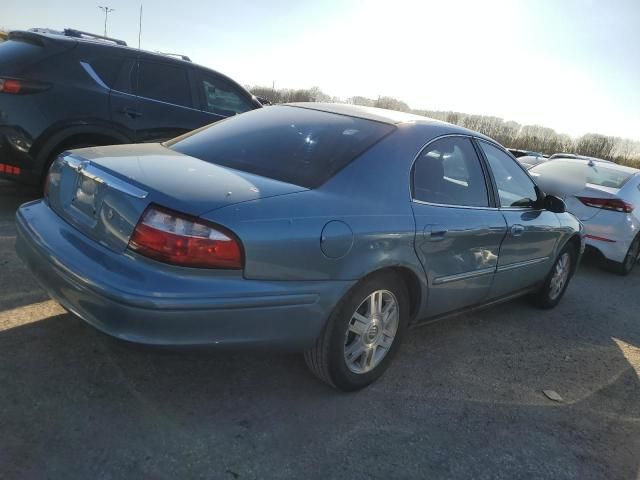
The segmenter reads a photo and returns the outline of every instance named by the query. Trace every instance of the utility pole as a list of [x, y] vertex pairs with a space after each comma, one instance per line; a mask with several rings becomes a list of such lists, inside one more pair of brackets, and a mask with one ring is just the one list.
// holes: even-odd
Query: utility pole
[[106, 38], [107, 34], [107, 24], [108, 14], [116, 10], [108, 6], [99, 6], [97, 7], [104, 11], [105, 15], [104, 31], [104, 35]]

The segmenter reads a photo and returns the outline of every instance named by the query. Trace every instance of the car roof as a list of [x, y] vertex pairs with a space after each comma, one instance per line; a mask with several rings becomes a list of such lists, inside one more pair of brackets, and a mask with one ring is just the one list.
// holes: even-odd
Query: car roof
[[396, 126], [439, 127], [445, 130], [443, 133], [448, 134], [460, 134], [474, 136], [488, 141], [496, 144], [497, 142], [484, 134], [442, 121], [419, 115], [386, 109], [348, 104], [314, 102], [294, 102], [281, 105], [309, 109], [330, 113], [354, 117], [388, 124]]
[[446, 124], [444, 122], [426, 117], [399, 111], [390, 110], [379, 108], [348, 104], [313, 102], [294, 102], [285, 104], [285, 105], [316, 110], [321, 111], [360, 118], [395, 125], [405, 123], [431, 123]]
[[[560, 162], [573, 163], [583, 165], [589, 165], [592, 163], [597, 166], [599, 165], [608, 168], [632, 174], [640, 173], [640, 169], [618, 164], [613, 162], [604, 160], [589, 158], [588, 157], [582, 158], [557, 158], [552, 161], [556, 162]], [[585, 163], [585, 160], [589, 160], [589, 163]]]

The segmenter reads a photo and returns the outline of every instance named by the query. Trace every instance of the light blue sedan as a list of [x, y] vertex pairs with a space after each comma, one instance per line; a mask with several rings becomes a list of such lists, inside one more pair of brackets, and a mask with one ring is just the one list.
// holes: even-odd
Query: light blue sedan
[[56, 301], [100, 330], [127, 341], [159, 345], [284, 348], [304, 351], [307, 364], [320, 379], [344, 391], [362, 388], [380, 376], [396, 353], [409, 326], [527, 294], [541, 307], [554, 307], [562, 296], [584, 250], [580, 224], [559, 199], [542, 193], [525, 170], [500, 145], [480, 134], [420, 116], [348, 105], [290, 104], [248, 112], [164, 143], [89, 148], [64, 153], [54, 162], [47, 179], [45, 199], [22, 205], [17, 214], [17, 252]]

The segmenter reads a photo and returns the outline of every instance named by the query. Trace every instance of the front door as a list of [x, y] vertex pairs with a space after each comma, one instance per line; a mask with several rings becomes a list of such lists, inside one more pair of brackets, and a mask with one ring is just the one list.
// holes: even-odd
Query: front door
[[482, 166], [471, 139], [465, 136], [448, 136], [436, 140], [425, 147], [415, 162], [412, 173], [412, 205], [416, 223], [415, 249], [427, 276], [429, 287], [428, 305], [426, 316], [431, 317], [483, 302], [488, 297], [498, 261], [499, 248], [506, 232], [506, 221], [494, 204], [487, 187], [488, 174]]
[[496, 274], [491, 293], [492, 298], [499, 297], [534, 285], [542, 281], [550, 270], [555, 260], [552, 256], [560, 237], [559, 222], [556, 214], [540, 208], [534, 183], [522, 167], [499, 146], [480, 140], [478, 143], [489, 165], [500, 202], [500, 210], [507, 223], [507, 234], [501, 246]]

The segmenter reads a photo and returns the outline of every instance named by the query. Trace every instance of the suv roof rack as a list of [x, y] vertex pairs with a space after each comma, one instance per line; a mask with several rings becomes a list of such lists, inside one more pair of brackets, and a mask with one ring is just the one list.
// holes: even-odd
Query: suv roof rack
[[156, 53], [167, 56], [170, 56], [179, 58], [185, 61], [192, 62], [192, 60], [188, 56], [180, 54], [166, 52], [156, 51]]
[[65, 36], [77, 38], [85, 38], [103, 40], [115, 43], [115, 44], [123, 46], [127, 46], [127, 43], [125, 41], [105, 36], [90, 33], [73, 29], [67, 28], [62, 32]]

